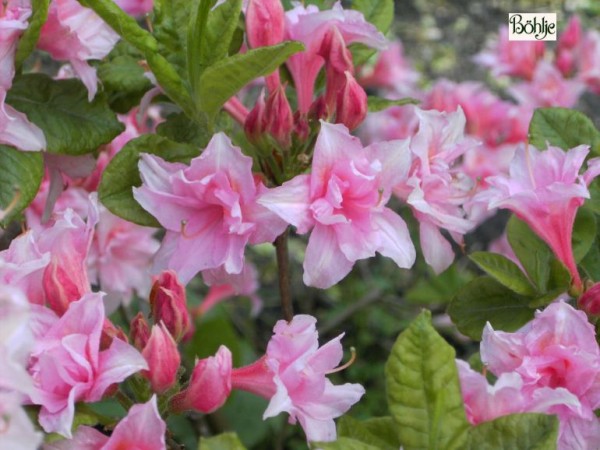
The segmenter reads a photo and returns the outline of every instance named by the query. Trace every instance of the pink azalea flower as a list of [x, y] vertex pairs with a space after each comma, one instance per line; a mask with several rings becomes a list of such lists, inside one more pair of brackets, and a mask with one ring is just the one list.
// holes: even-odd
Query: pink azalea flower
[[44, 445], [44, 450], [115, 450], [124, 449], [147, 450], [166, 450], [165, 436], [166, 426], [158, 411], [156, 397], [154, 394], [149, 401], [143, 404], [137, 404], [131, 407], [127, 415], [117, 424], [110, 437], [103, 434], [93, 428], [86, 426], [80, 426], [71, 439], [58, 441], [51, 444]]
[[142, 355], [132, 347], [119, 339], [114, 339], [108, 349], [100, 351], [100, 340], [105, 316], [101, 293], [85, 294], [79, 301], [71, 303], [65, 314], [60, 318], [47, 309], [38, 306], [38, 325], [34, 331], [36, 342], [30, 357], [29, 370], [36, 385], [30, 396], [32, 404], [41, 405], [39, 422], [46, 432], [56, 432], [70, 438], [74, 415], [75, 403], [79, 401], [90, 402], [99, 401], [112, 384], [121, 382], [130, 375], [148, 367]]
[[90, 66], [87, 61], [95, 59], [102, 59], [110, 52], [119, 39], [118, 34], [111, 29], [93, 10], [83, 7], [75, 0], [52, 0], [48, 13], [48, 18], [41, 30], [38, 47], [48, 52], [56, 60], [68, 60], [73, 68], [88, 90], [88, 98], [91, 102], [97, 92], [97, 78], [96, 69]]
[[346, 45], [357, 42], [382, 50], [385, 46], [386, 41], [383, 35], [371, 24], [366, 22], [362, 13], [352, 10], [344, 10], [340, 2], [336, 2], [332, 9], [321, 11], [314, 5], [305, 6], [298, 4], [292, 9], [285, 13], [285, 40], [296, 40], [304, 43], [307, 50], [291, 56], [286, 63], [291, 73], [298, 95], [298, 108], [301, 113], [307, 113], [313, 100], [313, 92], [316, 78], [325, 61], [322, 57], [318, 55], [323, 40], [328, 31], [336, 27], [343, 37]]
[[136, 200], [160, 222], [167, 231], [155, 263], [156, 269], [170, 268], [176, 271], [182, 282], [187, 283], [197, 272], [222, 266], [227, 273], [239, 273], [243, 270], [245, 245], [272, 242], [285, 229], [286, 224], [265, 208], [257, 203], [257, 197], [266, 187], [252, 176], [252, 159], [243, 155], [238, 147], [234, 147], [224, 134], [220, 133], [215, 135], [201, 155], [191, 161], [190, 166], [178, 163], [168, 163], [153, 155], [143, 154], [140, 161], [140, 171], [143, 183], [141, 187], [133, 189]]
[[600, 93], [600, 33], [595, 30], [586, 32], [582, 40], [580, 50], [580, 55], [578, 59], [579, 65], [577, 75], [576, 73], [577, 78], [585, 82], [590, 90], [597, 94]]
[[153, 0], [116, 0], [115, 3], [120, 7], [128, 14], [135, 16], [143, 16], [151, 12], [153, 8]]
[[497, 76], [508, 75], [527, 79], [531, 79], [539, 60], [543, 58], [545, 51], [545, 45], [544, 41], [509, 41], [508, 36], [508, 26], [502, 26], [499, 32], [499, 36], [488, 44], [487, 48], [475, 57], [475, 61], [491, 70], [492, 75]]
[[391, 196], [391, 189], [405, 177], [411, 161], [406, 141], [396, 141], [374, 144], [364, 149], [358, 139], [350, 135], [346, 127], [340, 124], [332, 125], [321, 121], [321, 130], [316, 142], [311, 175], [300, 175], [262, 195], [259, 202], [297, 228], [298, 233], [303, 234], [312, 229], [304, 263], [304, 281], [307, 285], [323, 288], [332, 286], [348, 274], [357, 260], [372, 257], [377, 252], [394, 260], [399, 267], [410, 268], [415, 261], [415, 250], [403, 220], [389, 208], [385, 207]]
[[386, 141], [411, 138], [418, 129], [419, 119], [415, 112], [417, 108], [413, 105], [405, 105], [391, 107], [381, 111], [369, 113], [361, 125], [356, 132], [363, 142], [369, 144]]
[[[495, 331], [488, 323], [484, 329], [481, 350], [482, 360], [494, 374], [501, 377], [505, 374], [518, 374], [522, 381], [521, 392], [529, 399], [524, 411], [533, 411], [557, 414], [560, 420], [559, 449], [566, 450], [575, 448], [592, 449], [600, 446], [600, 422], [593, 412], [600, 406], [600, 350], [597, 343], [594, 328], [588, 321], [584, 312], [576, 310], [567, 303], [560, 301], [551, 305], [541, 312], [537, 312], [533, 321], [514, 333]], [[580, 447], [576, 444], [587, 440], [586, 444]]]
[[21, 397], [17, 393], [11, 392], [4, 392], [0, 390], [0, 448], [15, 450], [37, 450], [43, 441], [43, 435], [34, 428], [26, 412], [21, 406]]
[[460, 107], [456, 113], [441, 113], [437, 111], [424, 111], [417, 109], [416, 113], [419, 118], [419, 130], [410, 140], [410, 151], [413, 156], [412, 164], [407, 178], [394, 185], [394, 193], [409, 204], [420, 225], [420, 237], [421, 245], [426, 262], [438, 273], [446, 269], [454, 259], [454, 252], [450, 244], [440, 232], [440, 227], [452, 232], [452, 238], [462, 244], [462, 236], [475, 226], [475, 222], [467, 217], [464, 205], [471, 197], [473, 182], [454, 167], [458, 158], [475, 145], [474, 141], [464, 137], [465, 117]]
[[556, 147], [549, 146], [546, 151], [540, 151], [532, 146], [520, 146], [510, 166], [510, 175], [499, 175], [490, 177], [485, 180], [490, 186], [488, 190], [481, 193], [482, 198], [489, 202], [489, 208], [500, 208], [509, 209], [528, 224], [550, 247], [558, 258], [570, 271], [575, 286], [581, 287], [581, 281], [574, 258], [571, 243], [574, 221], [577, 210], [589, 196], [586, 185], [598, 174], [593, 161], [589, 163], [590, 167], [585, 174], [580, 175], [579, 171], [589, 150], [584, 146], [579, 146], [566, 152]]
[[14, 146], [22, 150], [33, 151], [43, 150], [47, 145], [42, 131], [28, 120], [26, 116], [5, 103], [6, 94], [12, 85], [12, 81], [15, 74], [15, 65], [14, 61], [18, 40], [21, 35], [28, 25], [27, 19], [31, 16], [31, 5], [27, 2], [11, 0], [0, 4], [0, 143]]

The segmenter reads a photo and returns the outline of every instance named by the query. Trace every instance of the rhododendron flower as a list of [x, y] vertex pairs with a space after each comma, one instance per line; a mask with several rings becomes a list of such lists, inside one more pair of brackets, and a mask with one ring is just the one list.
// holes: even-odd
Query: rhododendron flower
[[133, 405], [126, 416], [118, 423], [112, 432], [110, 437], [103, 434], [93, 428], [86, 426], [79, 426], [72, 439], [58, 441], [44, 446], [44, 450], [117, 450], [124, 449], [147, 450], [166, 450], [165, 434], [166, 426], [158, 411], [156, 396], [155, 395], [146, 403]]
[[509, 209], [528, 224], [550, 247], [558, 258], [570, 271], [575, 286], [581, 287], [581, 281], [574, 258], [571, 242], [574, 222], [577, 210], [590, 195], [586, 186], [598, 174], [597, 160], [590, 160], [588, 171], [580, 176], [579, 171], [589, 151], [586, 146], [579, 146], [565, 152], [556, 147], [549, 146], [546, 151], [540, 151], [530, 145], [519, 147], [511, 164], [509, 175], [500, 175], [489, 177], [485, 180], [490, 186], [488, 190], [481, 193], [481, 198], [489, 202], [489, 208], [500, 208]]
[[366, 21], [362, 13], [354, 10], [344, 10], [338, 0], [331, 9], [321, 11], [314, 5], [303, 6], [297, 3], [294, 8], [285, 13], [285, 28], [284, 39], [289, 40], [296, 40], [304, 43], [306, 50], [291, 56], [286, 63], [291, 73], [298, 96], [298, 108], [301, 113], [307, 113], [313, 100], [314, 85], [318, 74], [325, 61], [318, 53], [326, 34], [334, 27], [338, 29], [347, 45], [356, 42], [381, 50], [385, 47], [386, 41], [383, 35], [371, 24]]
[[453, 239], [461, 243], [463, 235], [475, 226], [475, 222], [467, 217], [464, 205], [472, 196], [473, 182], [454, 167], [458, 158], [475, 145], [474, 141], [464, 137], [465, 117], [460, 107], [455, 113], [441, 113], [437, 111], [424, 111], [417, 109], [416, 113], [419, 118], [419, 130], [410, 141], [410, 151], [414, 157], [408, 176], [394, 186], [394, 193], [411, 206], [414, 214], [419, 222], [421, 247], [426, 261], [438, 273], [446, 269], [454, 259], [454, 253], [450, 244], [440, 232], [440, 227], [449, 230]]
[[252, 159], [242, 154], [223, 133], [217, 133], [200, 156], [192, 160], [189, 166], [178, 163], [169, 163], [154, 155], [142, 154], [140, 162], [140, 172], [143, 183], [141, 187], [133, 189], [135, 199], [160, 222], [167, 231], [161, 247], [156, 257], [155, 268], [160, 269], [169, 268], [175, 270], [182, 282], [186, 283], [199, 271], [223, 267], [227, 273], [239, 273], [243, 270], [245, 246], [249, 243], [254, 244], [274, 241], [287, 225], [257, 202], [257, 198], [265, 188], [262, 182], [255, 180], [252, 173]]
[[91, 9], [83, 7], [75, 0], [52, 0], [48, 12], [48, 18], [41, 30], [38, 44], [39, 48], [48, 52], [55, 60], [68, 60], [77, 74], [88, 90], [88, 99], [92, 101], [97, 91], [97, 78], [96, 69], [89, 65], [87, 61], [95, 59], [103, 59], [112, 49], [119, 39], [118, 34]]
[[502, 26], [499, 32], [499, 36], [488, 44], [487, 48], [476, 56], [474, 60], [480, 64], [489, 68], [494, 76], [509, 75], [527, 79], [531, 79], [538, 63], [543, 58], [545, 51], [545, 45], [544, 41], [510, 41], [508, 37], [509, 31], [507, 26]]
[[34, 428], [25, 411], [21, 406], [21, 396], [14, 392], [2, 392], [0, 389], [0, 448], [14, 450], [37, 450], [43, 441], [43, 435]]
[[28, 369], [34, 380], [35, 385], [30, 397], [32, 404], [41, 405], [39, 423], [47, 433], [56, 432], [66, 437], [71, 437], [71, 427], [73, 423], [76, 401], [91, 402], [99, 401], [112, 384], [121, 382], [130, 375], [148, 367], [142, 355], [130, 345], [119, 339], [114, 339], [108, 349], [100, 351], [100, 341], [105, 315], [101, 293], [85, 294], [80, 300], [70, 304], [65, 314], [60, 318], [46, 308], [37, 307], [37, 325], [34, 330], [36, 341], [31, 355]]
[[15, 74], [15, 56], [18, 40], [21, 35], [28, 25], [27, 21], [32, 12], [30, 3], [16, 0], [9, 0], [0, 4], [0, 143], [14, 146], [22, 150], [35, 151], [44, 149], [46, 145], [45, 137], [40, 129], [29, 121], [25, 115], [5, 103], [6, 94], [12, 85], [12, 81]]
[[525, 396], [526, 400], [523, 411], [555, 413], [560, 418], [559, 450], [578, 448], [597, 448], [600, 444], [600, 422], [593, 412], [600, 406], [600, 350], [596, 341], [594, 328], [588, 321], [584, 312], [578, 311], [563, 301], [549, 305], [543, 312], [537, 312], [533, 321], [514, 333], [495, 331], [488, 322], [484, 330], [481, 346], [481, 358], [491, 372], [500, 377], [517, 374], [522, 381], [520, 397]]
[[399, 267], [410, 268], [415, 261], [415, 251], [405, 223], [397, 214], [385, 206], [390, 198], [392, 188], [405, 178], [410, 164], [410, 155], [407, 148], [409, 142], [399, 141], [379, 143], [363, 148], [359, 140], [351, 136], [344, 125], [321, 122], [321, 129], [315, 145], [311, 175], [300, 175], [263, 195], [258, 201], [297, 228], [298, 233], [303, 234], [312, 229], [304, 262], [304, 281], [307, 285], [323, 288], [332, 286], [348, 274], [357, 260], [372, 257], [377, 252], [394, 260]]

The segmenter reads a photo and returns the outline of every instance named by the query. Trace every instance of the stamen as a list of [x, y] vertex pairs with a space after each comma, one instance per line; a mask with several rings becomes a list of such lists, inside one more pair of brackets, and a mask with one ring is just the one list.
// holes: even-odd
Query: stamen
[[19, 191], [18, 190], [15, 194], [15, 195], [5, 210], [0, 210], [0, 220], [3, 220], [11, 211], [11, 210], [15, 208], [18, 203], [20, 199], [21, 195]]
[[327, 372], [326, 371], [326, 375], [339, 372], [349, 367], [355, 362], [356, 358], [356, 350], [354, 347], [350, 347], [351, 355], [351, 356], [350, 360], [341, 366], [338, 367]]

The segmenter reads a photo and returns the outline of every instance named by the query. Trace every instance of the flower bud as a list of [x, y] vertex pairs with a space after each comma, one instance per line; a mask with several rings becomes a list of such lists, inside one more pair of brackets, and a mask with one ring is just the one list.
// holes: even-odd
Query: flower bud
[[148, 323], [144, 317], [143, 313], [139, 312], [132, 320], [130, 326], [130, 335], [134, 345], [137, 349], [142, 350], [146, 345], [149, 339], [150, 335], [150, 331]]
[[231, 375], [232, 371], [232, 355], [228, 348], [224, 346], [220, 346], [215, 356], [203, 359], [197, 361], [194, 369], [191, 378], [188, 388], [180, 393], [174, 396], [170, 404], [172, 412], [180, 412], [191, 409], [208, 414], [218, 409], [225, 403], [232, 389]]
[[321, 44], [318, 54], [324, 58], [326, 70], [326, 85], [325, 100], [329, 113], [333, 110], [336, 100], [336, 95], [344, 86], [346, 77], [344, 75], [346, 71], [353, 73], [354, 68], [350, 51], [346, 48], [346, 44], [344, 39], [337, 27], [332, 27], [326, 34]]
[[346, 81], [343, 89], [338, 93], [336, 105], [336, 123], [342, 123], [350, 130], [352, 130], [362, 123], [366, 116], [368, 108], [367, 100], [367, 96], [364, 90], [355, 79], [349, 71], [345, 72]]
[[148, 364], [149, 370], [144, 370], [140, 373], [150, 381], [153, 391], [157, 393], [163, 393], [173, 386], [177, 380], [177, 372], [180, 366], [181, 361], [176, 343], [162, 321], [159, 325], [154, 325], [149, 339], [142, 353]]
[[269, 95], [266, 102], [265, 115], [265, 130], [284, 148], [288, 148], [291, 144], [291, 132], [294, 124], [293, 119], [293, 114], [290, 105], [286, 96], [284, 86], [280, 85], [272, 92]]
[[175, 340], [180, 341], [183, 336], [190, 330], [191, 326], [189, 314], [187, 308], [185, 286], [180, 283], [175, 272], [171, 270], [167, 270], [162, 272], [155, 280], [150, 293], [150, 300], [151, 314], [155, 324], [163, 322]]
[[42, 283], [46, 300], [51, 309], [61, 316], [65, 313], [68, 308], [70, 303], [78, 300], [87, 292], [89, 292], [89, 282], [87, 277], [87, 273], [83, 265], [80, 255], [69, 255], [64, 252], [60, 258], [52, 258], [49, 264], [44, 271], [43, 276]]
[[115, 326], [107, 317], [104, 321], [102, 331], [100, 345], [101, 350], [108, 349], [111, 345], [114, 338], [119, 339], [127, 343], [129, 342], [127, 336], [121, 327]]
[[600, 315], [600, 283], [594, 283], [590, 288], [586, 290], [584, 294], [579, 298], [578, 303], [579, 307], [583, 310], [589, 315], [598, 316]]
[[265, 120], [266, 107], [264, 97], [264, 92], [261, 93], [253, 109], [249, 113], [244, 124], [244, 131], [250, 142], [257, 144], [259, 141], [265, 130]]

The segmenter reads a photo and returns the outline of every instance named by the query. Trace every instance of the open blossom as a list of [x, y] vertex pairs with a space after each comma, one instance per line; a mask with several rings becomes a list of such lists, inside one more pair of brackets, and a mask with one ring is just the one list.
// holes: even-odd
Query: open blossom
[[377, 252], [394, 260], [399, 267], [410, 268], [415, 261], [415, 251], [405, 223], [397, 214], [385, 206], [391, 197], [392, 187], [402, 181], [408, 171], [410, 159], [406, 141], [376, 143], [364, 148], [358, 139], [350, 135], [347, 128], [340, 124], [333, 125], [321, 121], [321, 129], [315, 145], [311, 175], [300, 175], [263, 195], [259, 202], [297, 228], [298, 233], [303, 234], [313, 229], [309, 240], [304, 263], [304, 281], [307, 285], [323, 288], [332, 286], [348, 274], [357, 260], [372, 257]]
[[37, 432], [25, 411], [21, 406], [22, 402], [21, 396], [14, 392], [4, 392], [0, 389], [0, 448], [15, 450], [37, 450], [43, 441], [43, 435], [38, 430]]
[[91, 9], [81, 6], [77, 0], [52, 0], [48, 13], [48, 18], [41, 30], [38, 44], [39, 48], [48, 52], [56, 60], [68, 60], [76, 73], [88, 90], [88, 99], [92, 101], [97, 91], [97, 78], [96, 69], [89, 65], [87, 61], [95, 59], [103, 59], [112, 49], [119, 39], [118, 34]]
[[30, 2], [15, 0], [10, 0], [0, 3], [0, 143], [14, 146], [22, 150], [35, 151], [44, 149], [46, 145], [45, 137], [40, 129], [29, 121], [25, 115], [5, 103], [6, 94], [12, 85], [12, 81], [15, 74], [15, 54], [19, 38], [28, 25], [27, 21], [32, 12]]
[[165, 434], [166, 426], [158, 411], [156, 396], [154, 395], [149, 401], [143, 404], [137, 404], [132, 406], [125, 417], [116, 425], [110, 437], [103, 434], [93, 428], [86, 426], [80, 426], [71, 439], [57, 441], [53, 443], [44, 445], [43, 450], [71, 450], [75, 449], [86, 450], [115, 450], [124, 449], [147, 450], [166, 450]]
[[100, 351], [100, 340], [105, 317], [104, 307], [101, 293], [85, 294], [80, 300], [70, 304], [65, 314], [60, 318], [47, 308], [37, 307], [35, 312], [37, 325], [34, 330], [36, 341], [30, 357], [28, 369], [34, 380], [34, 390], [30, 395], [31, 403], [42, 406], [38, 421], [46, 432], [56, 432], [66, 437], [71, 437], [71, 428], [73, 423], [76, 401], [91, 402], [99, 401], [112, 384], [121, 382], [130, 375], [148, 367], [142, 355], [130, 345], [119, 339], [113, 339], [110, 348]]
[[563, 450], [576, 448], [593, 449], [600, 447], [600, 422], [593, 412], [600, 406], [600, 350], [597, 343], [594, 328], [588, 321], [585, 313], [576, 310], [567, 303], [561, 301], [549, 305], [543, 312], [537, 312], [534, 320], [515, 333], [496, 331], [488, 323], [484, 329], [481, 347], [481, 358], [489, 370], [501, 379], [506, 376], [520, 377], [511, 385], [520, 392], [514, 396], [515, 403], [511, 408], [518, 408], [519, 399], [524, 399], [520, 411], [525, 412], [544, 412], [558, 415], [560, 422], [558, 449]]
[[252, 159], [242, 154], [223, 133], [217, 133], [200, 156], [192, 160], [189, 166], [179, 163], [169, 163], [154, 155], [142, 154], [140, 162], [140, 172], [143, 183], [141, 187], [133, 189], [135, 199], [160, 222], [167, 231], [156, 259], [155, 265], [158, 270], [169, 268], [175, 270], [184, 284], [200, 271], [223, 266], [227, 273], [241, 273], [244, 263], [244, 250], [246, 245], [271, 242], [285, 229], [286, 224], [265, 208], [257, 203], [257, 197], [266, 189], [262, 183], [254, 178], [252, 172]]
[[489, 204], [489, 208], [500, 208], [509, 209], [528, 224], [550, 247], [558, 258], [569, 270], [576, 286], [581, 287], [581, 282], [574, 258], [571, 242], [574, 222], [577, 210], [590, 195], [586, 186], [598, 173], [598, 160], [590, 160], [588, 171], [582, 175], [578, 174], [588, 152], [587, 146], [579, 146], [565, 152], [556, 147], [549, 146], [547, 150], [541, 151], [530, 145], [519, 147], [511, 164], [509, 174], [489, 177], [485, 180], [491, 187], [480, 194]]

